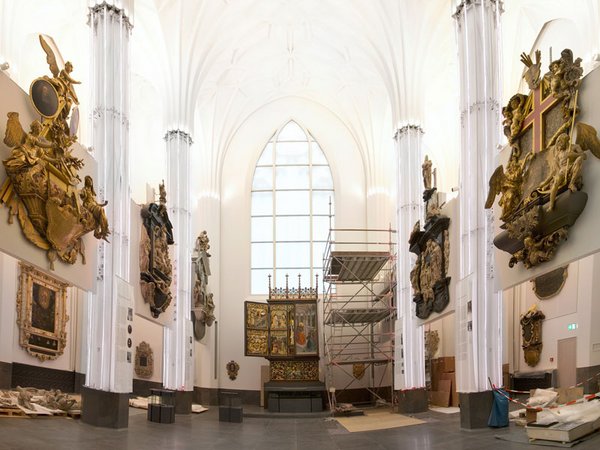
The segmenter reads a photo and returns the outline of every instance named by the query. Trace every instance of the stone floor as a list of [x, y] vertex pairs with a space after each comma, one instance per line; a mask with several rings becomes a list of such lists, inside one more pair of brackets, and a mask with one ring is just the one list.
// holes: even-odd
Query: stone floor
[[[512, 425], [506, 429], [486, 429], [475, 431], [460, 431], [458, 414], [449, 415], [431, 411], [416, 416], [427, 423], [406, 427], [368, 432], [350, 433], [335, 421], [328, 418], [304, 418], [244, 417], [243, 424], [218, 422], [218, 409], [213, 407], [208, 411], [199, 415], [187, 416], [176, 416], [176, 423], [167, 425], [148, 422], [144, 410], [131, 409], [129, 429], [115, 430], [96, 428], [82, 423], [78, 420], [63, 418], [40, 418], [36, 419], [0, 418], [0, 449], [14, 450], [23, 449], [65, 450], [78, 449], [162, 449], [232, 449], [322, 450], [387, 449], [452, 449], [493, 450], [546, 448], [531, 445], [508, 442], [493, 438], [497, 434], [524, 433], [523, 429]], [[600, 432], [594, 437], [576, 446], [576, 450], [600, 449]]]

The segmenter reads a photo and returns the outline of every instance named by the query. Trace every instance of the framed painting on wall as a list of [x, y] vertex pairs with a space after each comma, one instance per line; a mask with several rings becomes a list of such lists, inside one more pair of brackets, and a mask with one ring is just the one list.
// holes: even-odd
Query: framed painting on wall
[[42, 361], [55, 359], [63, 354], [66, 343], [66, 324], [69, 318], [66, 312], [67, 292], [68, 284], [58, 280], [24, 263], [20, 263], [19, 287], [17, 293], [17, 323], [19, 327], [19, 344], [29, 353]]

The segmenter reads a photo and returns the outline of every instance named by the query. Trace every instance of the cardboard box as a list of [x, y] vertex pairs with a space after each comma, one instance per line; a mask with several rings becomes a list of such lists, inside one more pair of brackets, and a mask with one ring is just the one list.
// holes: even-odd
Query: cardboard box
[[[459, 406], [459, 398], [458, 394], [456, 390], [456, 377], [454, 371], [449, 373], [442, 373], [440, 376], [440, 381], [450, 381], [450, 394], [451, 392], [450, 401], [450, 406]], [[439, 389], [442, 390], [444, 389]]]
[[509, 364], [503, 364], [502, 369], [503, 387], [510, 389], [511, 388], [510, 383], [510, 375]]
[[582, 398], [584, 392], [583, 387], [575, 387], [571, 388], [557, 388], [556, 390], [558, 393], [558, 397], [557, 401], [559, 405], [562, 405], [569, 402]]
[[437, 358], [437, 368], [439, 369], [440, 373], [449, 372], [455, 372], [455, 359], [452, 355], [451, 357], [443, 357]]
[[430, 401], [431, 405], [444, 407], [448, 407], [450, 402], [450, 392], [446, 391], [430, 391]]

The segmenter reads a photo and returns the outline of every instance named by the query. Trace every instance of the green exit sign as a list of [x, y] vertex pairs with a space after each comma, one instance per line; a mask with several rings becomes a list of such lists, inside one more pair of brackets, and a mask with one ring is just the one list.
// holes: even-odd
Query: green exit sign
[[576, 323], [571, 323], [570, 325], [569, 323], [567, 327], [569, 331], [571, 331], [577, 329], [577, 327], [578, 327]]

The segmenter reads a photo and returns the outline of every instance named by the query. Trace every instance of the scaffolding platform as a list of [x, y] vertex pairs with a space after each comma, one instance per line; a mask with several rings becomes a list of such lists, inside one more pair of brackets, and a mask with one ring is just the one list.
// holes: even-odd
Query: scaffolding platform
[[351, 389], [367, 390], [371, 403], [393, 402], [394, 323], [396, 318], [395, 293], [396, 283], [396, 261], [395, 244], [392, 239], [395, 235], [395, 230], [355, 229], [331, 229], [325, 251], [323, 265], [324, 281], [323, 308], [323, 326], [327, 385], [331, 412], [337, 412], [337, 402], [352, 403]]

